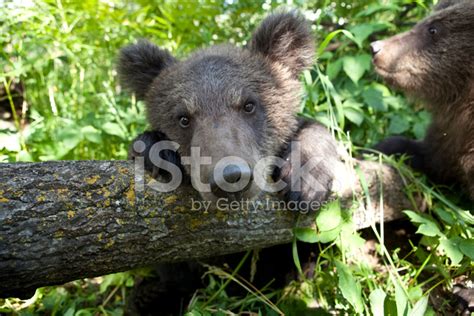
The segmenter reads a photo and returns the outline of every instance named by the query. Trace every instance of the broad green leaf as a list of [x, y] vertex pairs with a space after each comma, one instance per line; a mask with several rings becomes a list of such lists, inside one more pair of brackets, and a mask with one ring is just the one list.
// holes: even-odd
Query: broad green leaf
[[118, 136], [119, 137], [123, 139], [126, 138], [125, 132], [118, 123], [112, 122], [107, 122], [102, 127], [104, 132], [110, 135]]
[[316, 230], [311, 228], [294, 228], [294, 233], [297, 239], [304, 242], [311, 243], [315, 243], [319, 241], [319, 239]]
[[377, 89], [371, 87], [367, 89], [362, 93], [362, 94], [364, 101], [366, 104], [376, 110], [381, 111], [387, 111], [387, 106], [384, 101], [384, 97], [382, 92]]
[[380, 315], [384, 315], [384, 304], [386, 296], [386, 293], [381, 289], [377, 289], [373, 291], [372, 291], [370, 295], [369, 294], [370, 306], [372, 314], [372, 315], [376, 316]]
[[342, 69], [342, 59], [339, 59], [334, 62], [330, 62], [327, 67], [327, 74], [330, 80], [332, 80], [336, 79]]
[[74, 305], [70, 307], [69, 307], [64, 314], [64, 316], [74, 316], [75, 314], [75, 305]]
[[344, 114], [347, 119], [358, 126], [360, 126], [364, 120], [364, 113], [362, 109], [363, 105], [351, 99], [347, 99], [343, 104]]
[[357, 84], [367, 70], [370, 69], [370, 56], [366, 54], [355, 56], [348, 56], [344, 57], [343, 62], [343, 68], [345, 72], [352, 81]]
[[81, 128], [81, 131], [84, 136], [84, 138], [91, 142], [95, 143], [100, 144], [102, 140], [101, 133], [100, 131], [92, 126], [88, 125]]
[[425, 316], [426, 310], [427, 312], [428, 302], [428, 297], [426, 296], [417, 301], [412, 310], [410, 311], [408, 315], [411, 316]]
[[435, 206], [433, 210], [441, 219], [444, 222], [450, 225], [456, 224], [455, 223], [455, 219], [453, 214], [447, 211], [442, 207], [438, 206]]
[[341, 226], [337, 226], [335, 229], [327, 231], [323, 231], [318, 233], [318, 242], [323, 243], [329, 243], [335, 241], [339, 235], [341, 231]]
[[440, 242], [440, 246], [439, 244], [440, 249], [444, 251], [449, 259], [451, 260], [451, 264], [454, 265], [458, 265], [461, 261], [463, 258], [463, 254], [461, 251], [457, 240], [453, 238], [454, 239], [441, 239]]
[[353, 306], [354, 310], [358, 313], [362, 313], [364, 309], [363, 299], [362, 301], [361, 287], [360, 283], [356, 281], [349, 268], [343, 263], [337, 260], [335, 263], [337, 269], [338, 279], [338, 286], [344, 298]]
[[342, 221], [341, 212], [341, 208], [339, 203], [340, 202], [336, 200], [328, 204], [323, 208], [320, 211], [316, 218], [316, 223], [318, 230], [322, 232], [329, 231], [333, 230], [340, 225]]
[[390, 122], [388, 130], [389, 134], [393, 134], [397, 135], [402, 134], [407, 131], [410, 127], [410, 124], [407, 118], [399, 115], [393, 115], [390, 120]]
[[349, 30], [351, 31], [351, 32], [354, 36], [358, 45], [362, 47], [363, 43], [369, 36], [375, 32], [377, 32], [386, 29], [388, 26], [388, 24], [374, 23], [361, 23], [363, 24], [358, 24]]
[[438, 226], [434, 220], [429, 219], [416, 213], [412, 211], [404, 211], [405, 214], [410, 218], [412, 222], [419, 224], [420, 224], [418, 228], [417, 233], [432, 237], [437, 236], [443, 236], [443, 235]]
[[459, 242], [459, 248], [462, 252], [464, 254], [470, 258], [472, 260], [474, 260], [474, 240], [472, 239], [460, 239]]
[[[339, 244], [338, 242], [339, 247], [345, 251], [349, 254], [352, 254], [357, 256], [360, 254], [360, 250], [365, 246], [365, 241], [356, 231], [353, 223], [344, 222], [340, 227], [341, 231], [338, 237]], [[365, 258], [360, 257], [360, 259], [365, 260]]]
[[405, 292], [402, 287], [398, 282], [398, 280], [395, 280], [395, 299], [397, 310], [397, 315], [400, 316], [406, 316], [409, 310], [409, 304], [408, 299]]

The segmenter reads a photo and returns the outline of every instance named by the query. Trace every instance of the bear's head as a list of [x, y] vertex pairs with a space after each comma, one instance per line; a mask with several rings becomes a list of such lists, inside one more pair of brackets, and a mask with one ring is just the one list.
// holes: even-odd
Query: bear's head
[[[214, 184], [218, 179], [212, 179], [217, 162], [225, 158], [227, 166], [223, 171], [224, 178], [229, 182], [236, 181], [243, 177], [251, 178], [256, 164], [263, 157], [274, 156], [284, 149], [297, 128], [296, 114], [299, 108], [301, 87], [298, 78], [302, 71], [312, 65], [314, 56], [314, 46], [309, 24], [297, 13], [280, 13], [267, 17], [254, 33], [247, 47], [240, 48], [229, 45], [220, 45], [197, 51], [185, 60], [177, 60], [168, 52], [146, 41], [123, 48], [119, 56], [118, 71], [122, 84], [146, 103], [148, 118], [152, 129], [161, 133], [179, 145], [178, 152], [181, 157], [188, 157], [192, 160], [199, 158], [192, 153], [192, 148], [198, 148], [200, 157], [211, 157], [201, 160], [201, 170], [192, 170], [185, 162], [184, 166], [192, 181], [195, 188], [201, 185], [197, 182]], [[246, 198], [254, 196], [260, 191], [253, 180], [247, 187], [238, 189], [239, 197]], [[199, 190], [204, 199], [213, 200], [216, 192], [209, 194], [204, 190]]]
[[377, 72], [391, 85], [402, 90], [412, 96], [424, 100], [436, 110], [436, 106], [451, 104], [471, 93], [474, 81], [474, 0], [446, 0], [441, 2], [436, 6], [432, 15], [420, 22], [411, 30], [382, 41], [378, 41], [371, 44], [374, 65]]

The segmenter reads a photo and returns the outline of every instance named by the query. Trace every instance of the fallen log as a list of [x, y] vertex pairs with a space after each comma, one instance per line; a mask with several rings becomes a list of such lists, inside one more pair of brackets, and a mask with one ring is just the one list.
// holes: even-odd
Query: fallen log
[[[42, 286], [60, 284], [80, 278], [92, 277], [154, 264], [209, 257], [291, 242], [296, 222], [300, 226], [311, 226], [314, 222], [314, 214], [305, 215], [298, 213], [269, 208], [263, 203], [243, 211], [221, 210], [202, 212], [191, 205], [200, 199], [191, 188], [181, 188], [171, 193], [160, 193], [150, 189], [135, 190], [134, 166], [132, 162], [122, 161], [65, 161], [59, 162], [0, 164], [0, 297], [26, 297], [33, 294], [35, 289]], [[404, 184], [397, 171], [388, 166], [372, 162], [358, 162], [360, 171], [369, 187], [371, 204], [361, 203], [353, 216], [358, 229], [367, 227], [380, 219], [379, 193], [381, 188], [390, 194], [384, 194], [382, 215], [384, 222], [400, 218], [402, 209], [413, 208], [403, 192]], [[340, 198], [345, 207], [352, 206], [356, 196], [362, 194], [361, 185], [355, 185]]]

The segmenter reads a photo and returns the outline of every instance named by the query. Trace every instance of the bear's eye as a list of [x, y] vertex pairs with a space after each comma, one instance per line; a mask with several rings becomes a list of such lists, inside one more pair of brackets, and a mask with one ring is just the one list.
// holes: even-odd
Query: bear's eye
[[182, 128], [186, 128], [189, 127], [190, 123], [190, 119], [186, 116], [181, 116], [179, 119], [179, 123]]
[[255, 107], [256, 107], [254, 103], [253, 102], [249, 102], [245, 104], [243, 109], [244, 109], [245, 112], [251, 114], [249, 113], [253, 113], [255, 111]]
[[428, 32], [432, 35], [436, 35], [438, 33], [438, 29], [436, 27], [432, 26], [428, 28]]

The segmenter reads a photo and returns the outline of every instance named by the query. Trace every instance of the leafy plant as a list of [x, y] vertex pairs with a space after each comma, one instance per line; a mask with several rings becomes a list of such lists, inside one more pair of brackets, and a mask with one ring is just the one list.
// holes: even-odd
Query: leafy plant
[[[148, 38], [180, 58], [197, 48], [221, 42], [229, 42], [242, 46], [246, 45], [251, 31], [266, 14], [280, 7], [297, 7], [311, 22], [316, 35], [318, 63], [301, 78], [305, 88], [300, 115], [316, 119], [328, 126], [349, 150], [367, 147], [390, 135], [402, 134], [419, 139], [423, 137], [430, 117], [416, 101], [410, 101], [388, 87], [376, 77], [372, 69], [368, 46], [371, 41], [404, 31], [427, 14], [434, 1], [414, 0], [374, 1], [305, 0], [283, 1], [251, 0], [147, 1], [102, 0], [70, 1], [34, 0], [30, 1], [3, 1], [0, 10], [0, 112], [0, 161], [36, 161], [66, 159], [124, 159], [131, 139], [147, 128], [143, 104], [120, 90], [114, 65], [118, 49], [140, 38]], [[315, 229], [296, 229], [293, 247], [295, 266], [303, 276], [298, 254], [298, 241], [312, 244], [316, 253], [314, 278], [302, 278], [283, 289], [255, 288], [238, 274], [238, 267], [232, 272], [209, 266], [208, 286], [198, 291], [189, 305], [188, 315], [203, 315], [251, 312], [265, 315], [319, 313], [323, 315], [333, 313], [380, 315], [430, 315], [436, 312], [428, 303], [428, 295], [439, 288], [451, 288], [454, 278], [472, 274], [474, 255], [472, 206], [462, 201], [457, 193], [447, 188], [438, 188], [410, 170], [400, 161], [384, 158], [385, 162], [393, 165], [410, 185], [406, 192], [413, 201], [420, 194], [428, 203], [428, 212], [422, 214], [414, 208], [405, 212], [417, 230], [418, 239], [405, 241], [409, 250], [389, 249], [382, 231], [376, 227], [371, 228], [376, 240], [375, 254], [379, 261], [377, 266], [370, 265], [360, 253], [368, 242], [355, 230], [351, 215], [353, 210], [343, 209], [338, 201], [331, 203], [315, 217]], [[90, 280], [79, 280], [60, 287], [51, 287], [38, 290], [34, 297], [26, 301], [16, 299], [0, 300], [0, 313], [65, 315], [122, 314], [127, 293], [133, 282], [133, 274], [123, 273]], [[225, 290], [231, 281], [248, 291], [245, 297], [230, 297]], [[353, 207], [368, 202], [355, 200]], [[248, 253], [241, 261], [249, 260]]]

